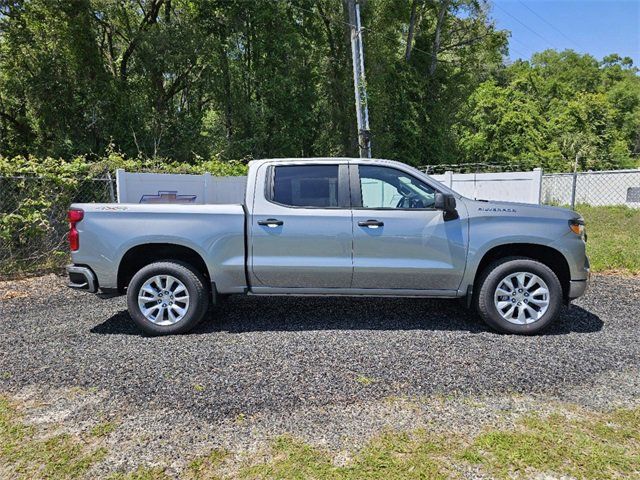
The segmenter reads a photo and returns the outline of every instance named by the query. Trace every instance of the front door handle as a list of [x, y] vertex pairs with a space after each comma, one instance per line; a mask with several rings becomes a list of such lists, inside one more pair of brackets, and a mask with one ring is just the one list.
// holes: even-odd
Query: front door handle
[[266, 220], [261, 220], [256, 223], [261, 226], [267, 226], [271, 228], [275, 228], [279, 226], [282, 226], [284, 222], [276, 219], [271, 218]]
[[371, 219], [364, 221], [360, 221], [359, 220], [358, 225], [362, 227], [374, 228], [378, 228], [384, 226], [384, 222], [372, 219]]

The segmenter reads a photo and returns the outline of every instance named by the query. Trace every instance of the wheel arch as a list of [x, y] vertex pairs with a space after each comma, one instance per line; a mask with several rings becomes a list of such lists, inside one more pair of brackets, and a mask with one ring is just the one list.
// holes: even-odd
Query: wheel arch
[[192, 248], [183, 245], [171, 243], [146, 243], [136, 245], [131, 247], [125, 252], [120, 261], [118, 266], [117, 281], [117, 288], [120, 293], [124, 292], [132, 277], [142, 268], [154, 262], [165, 260], [178, 260], [190, 264], [204, 276], [210, 286], [211, 280], [211, 275], [202, 255]]
[[485, 252], [476, 269], [473, 282], [475, 291], [478, 287], [477, 283], [479, 278], [488, 265], [497, 260], [508, 257], [523, 257], [538, 261], [551, 269], [556, 275], [561, 284], [564, 298], [568, 298], [571, 276], [568, 262], [564, 255], [558, 250], [550, 246], [532, 243], [511, 243], [498, 245], [491, 248]]

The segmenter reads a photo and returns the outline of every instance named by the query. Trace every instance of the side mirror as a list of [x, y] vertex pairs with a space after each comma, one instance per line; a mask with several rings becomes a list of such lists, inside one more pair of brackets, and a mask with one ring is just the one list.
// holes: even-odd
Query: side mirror
[[434, 207], [439, 210], [442, 210], [446, 213], [453, 213], [456, 209], [456, 200], [454, 195], [447, 193], [435, 193], [435, 202]]

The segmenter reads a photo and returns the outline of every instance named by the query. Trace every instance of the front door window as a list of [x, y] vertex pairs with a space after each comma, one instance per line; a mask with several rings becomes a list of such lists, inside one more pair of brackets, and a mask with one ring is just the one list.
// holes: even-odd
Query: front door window
[[429, 209], [434, 207], [435, 197], [435, 190], [428, 185], [401, 171], [392, 168], [376, 166], [361, 166], [359, 168], [363, 208], [380, 209]]

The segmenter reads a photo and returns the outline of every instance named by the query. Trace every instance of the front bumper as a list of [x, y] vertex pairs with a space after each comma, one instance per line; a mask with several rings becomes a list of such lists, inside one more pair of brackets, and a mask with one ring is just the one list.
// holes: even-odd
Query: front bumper
[[574, 280], [570, 281], [570, 284], [568, 296], [569, 300], [576, 299], [584, 294], [588, 286], [589, 280], [588, 279], [584, 280]]
[[591, 275], [590, 264], [588, 257], [585, 254], [584, 261], [583, 269], [582, 271], [586, 273], [586, 278], [577, 280], [571, 280], [570, 283], [568, 295], [568, 299], [572, 300], [581, 296], [584, 294], [589, 284]]
[[76, 265], [68, 265], [66, 269], [69, 279], [68, 287], [80, 290], [85, 290], [91, 293], [96, 293], [98, 289], [98, 283], [95, 274], [88, 267]]

